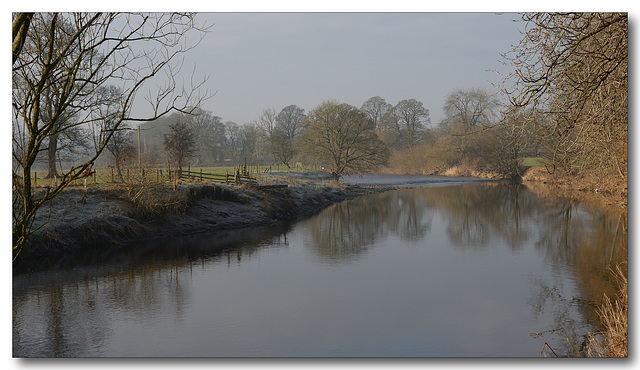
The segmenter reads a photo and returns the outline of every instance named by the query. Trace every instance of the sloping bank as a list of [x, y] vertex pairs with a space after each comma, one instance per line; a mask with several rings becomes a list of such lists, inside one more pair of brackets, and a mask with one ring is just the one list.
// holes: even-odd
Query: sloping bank
[[32, 263], [40, 265], [72, 255], [140, 241], [165, 238], [204, 232], [213, 232], [294, 221], [312, 215], [333, 204], [365, 194], [387, 190], [387, 188], [352, 186], [341, 184], [330, 185], [313, 183], [290, 185], [286, 187], [239, 187], [208, 183], [181, 183], [175, 189], [170, 185], [155, 185], [101, 189], [90, 189], [86, 193], [80, 190], [67, 190], [40, 211], [34, 225], [40, 228], [30, 236], [28, 243], [14, 262], [14, 268], [22, 269]]

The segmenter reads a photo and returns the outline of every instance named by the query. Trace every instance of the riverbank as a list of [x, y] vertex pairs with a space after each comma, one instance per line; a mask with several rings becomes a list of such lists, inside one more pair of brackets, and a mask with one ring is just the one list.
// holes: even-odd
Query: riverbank
[[554, 174], [550, 174], [544, 167], [532, 167], [524, 174], [522, 179], [524, 184], [529, 188], [542, 196], [554, 198], [560, 196], [574, 198], [581, 201], [593, 204], [597, 204], [602, 207], [609, 208], [615, 208], [626, 211], [628, 204], [628, 184], [626, 180], [616, 176], [591, 175], [571, 176], [563, 174], [558, 170]]
[[[532, 167], [523, 175], [523, 184], [530, 190], [542, 197], [553, 199], [559, 197], [574, 199], [595, 208], [622, 215], [624, 219], [628, 220], [628, 184], [626, 180], [616, 176], [607, 176], [583, 175], [579, 177], [570, 176], [560, 173], [551, 174], [543, 167]], [[603, 296], [603, 304], [597, 309], [602, 325], [602, 331], [599, 335], [591, 334], [588, 339], [587, 352], [588, 357], [628, 357], [628, 261], [624, 261], [621, 265], [611, 266], [610, 278], [618, 283], [618, 290], [615, 297]], [[627, 233], [628, 227], [625, 221], [624, 228]]]
[[132, 186], [122, 185], [83, 190], [79, 189], [70, 189], [62, 193], [39, 212], [34, 223], [36, 230], [14, 262], [14, 270], [28, 269], [31, 264], [40, 266], [60, 260], [78, 253], [88, 253], [116, 245], [124, 245], [136, 242], [204, 232], [219, 231], [271, 225], [283, 222], [288, 222], [310, 216], [333, 204], [374, 192], [387, 191], [389, 187], [354, 186], [336, 182], [301, 181], [293, 179], [285, 179], [269, 186], [234, 186], [205, 182], [183, 182], [176, 184], [161, 184]]

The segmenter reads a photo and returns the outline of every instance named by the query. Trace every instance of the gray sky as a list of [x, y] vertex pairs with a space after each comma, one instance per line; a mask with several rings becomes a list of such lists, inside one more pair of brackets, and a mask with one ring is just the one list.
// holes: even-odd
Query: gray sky
[[278, 112], [287, 105], [295, 104], [308, 112], [326, 100], [333, 99], [359, 107], [369, 98], [378, 95], [393, 105], [402, 99], [416, 98], [429, 110], [432, 123], [438, 123], [443, 117], [442, 107], [447, 94], [457, 88], [481, 87], [492, 90], [491, 82], [501, 82], [501, 77], [491, 70], [504, 70], [499, 62], [500, 56], [519, 40], [522, 23], [512, 21], [520, 18], [514, 13], [415, 13], [200, 13], [200, 20], [215, 24], [201, 44], [187, 56], [185, 70], [191, 71], [190, 66], [196, 65], [196, 75], [210, 74], [206, 87], [216, 94], [202, 106], [227, 121], [244, 123], [257, 119], [265, 108], [273, 108]]

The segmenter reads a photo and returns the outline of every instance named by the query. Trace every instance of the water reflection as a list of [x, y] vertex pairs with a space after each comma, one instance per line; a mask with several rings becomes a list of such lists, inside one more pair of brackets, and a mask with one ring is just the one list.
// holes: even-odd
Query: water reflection
[[363, 251], [374, 240], [392, 235], [404, 241], [414, 241], [424, 239], [431, 231], [434, 214], [444, 213], [448, 219], [447, 232], [449, 239], [455, 246], [466, 249], [482, 249], [493, 245], [496, 239], [504, 241], [511, 249], [516, 250], [523, 247], [523, 242], [531, 237], [530, 221], [538, 217], [538, 201], [535, 194], [524, 190], [518, 185], [494, 184], [469, 184], [452, 187], [427, 187], [402, 190], [364, 197], [334, 206], [325, 212], [328, 217], [315, 218], [302, 224], [308, 228], [312, 247], [317, 254], [332, 260], [339, 260], [341, 256], [348, 258]]
[[123, 247], [115, 247], [111, 250], [88, 256], [81, 265], [13, 276], [13, 357], [57, 357], [102, 356], [104, 347], [114, 330], [111, 318], [116, 314], [118, 322], [130, 320], [155, 325], [167, 325], [163, 318], [178, 324], [183, 320], [185, 308], [192, 299], [191, 277], [194, 268], [203, 268], [211, 263], [223, 263], [229, 266], [248, 260], [263, 247], [284, 247], [288, 245], [286, 237], [290, 225], [262, 228], [212, 234], [200, 234], [173, 240], [168, 243], [154, 241]]
[[395, 191], [355, 199], [351, 201], [335, 205], [324, 211], [321, 217], [316, 217], [301, 223], [300, 227], [304, 229], [309, 239], [306, 244], [319, 256], [328, 261], [341, 262], [345, 260], [351, 260], [366, 252], [368, 247], [372, 245], [375, 240], [387, 237], [391, 235], [397, 236], [402, 241], [415, 241], [423, 238], [430, 231], [432, 216], [428, 211], [429, 207], [424, 198], [418, 200], [413, 192]]
[[572, 199], [550, 201], [541, 199], [521, 185], [503, 184], [468, 184], [451, 187], [426, 187], [402, 190], [363, 197], [336, 205], [325, 211], [323, 215], [303, 222], [300, 226], [308, 230], [310, 249], [328, 260], [350, 259], [364, 252], [375, 240], [393, 235], [406, 242], [424, 239], [431, 231], [434, 215], [441, 213], [448, 220], [447, 235], [454, 246], [464, 249], [484, 249], [500, 245], [506, 245], [515, 252], [532, 242], [553, 266], [561, 266], [582, 264], [599, 265], [599, 269], [611, 267], [623, 260], [626, 255], [627, 224], [626, 215], [604, 213], [588, 208]]
[[[578, 355], [590, 325], [599, 326], [596, 308], [601, 305], [604, 294], [615, 296], [615, 286], [609, 277], [609, 270], [627, 258], [627, 214], [612, 214], [590, 209], [573, 199], [553, 200], [540, 199], [521, 185], [503, 184], [467, 184], [453, 187], [427, 187], [403, 190], [365, 197], [334, 206], [319, 217], [304, 222], [301, 227], [307, 230], [308, 239], [306, 246], [326, 262], [338, 263], [355, 259], [377, 244], [373, 241], [395, 237], [403, 241], [414, 241], [429, 238], [434, 218], [441, 214], [447, 220], [446, 231], [451, 245], [462, 250], [483, 250], [506, 246], [514, 253], [532, 245], [551, 268], [555, 278], [549, 279], [530, 278], [530, 283], [535, 287], [530, 302], [533, 314], [538, 317], [549, 317], [550, 324], [548, 336], [559, 338], [566, 353]], [[566, 282], [567, 277], [577, 284], [582, 295], [577, 295]], [[586, 317], [585, 321], [577, 322], [576, 317]], [[563, 275], [569, 266], [570, 276]]]
[[[495, 184], [468, 184], [459, 186], [405, 189], [362, 197], [330, 207], [320, 214], [293, 226], [194, 236], [115, 249], [85, 258], [84, 263], [33, 273], [13, 274], [13, 357], [140, 356], [238, 355], [249, 348], [261, 355], [368, 355], [450, 356], [520, 355], [537, 356], [543, 342], [551, 342], [557, 352], [574, 355], [586, 333], [598, 325], [595, 307], [601, 303], [603, 294], [613, 296], [615, 287], [606, 270], [627, 258], [627, 214], [611, 214], [590, 209], [572, 200], [544, 200], [519, 185]], [[540, 343], [526, 344], [528, 333], [541, 332]]]

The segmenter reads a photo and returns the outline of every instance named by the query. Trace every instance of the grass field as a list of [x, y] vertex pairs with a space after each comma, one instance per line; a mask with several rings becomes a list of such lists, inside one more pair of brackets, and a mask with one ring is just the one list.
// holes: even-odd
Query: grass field
[[521, 165], [525, 167], [535, 167], [542, 166], [544, 165], [544, 161], [542, 157], [524, 157], [526, 158], [522, 158], [522, 162]]
[[[174, 177], [170, 177], [168, 168], [143, 168], [142, 170], [135, 167], [125, 167], [121, 169], [121, 176], [119, 176], [115, 168], [95, 168], [95, 173], [91, 176], [87, 178], [87, 185], [105, 185], [119, 183], [163, 182], [170, 181]], [[312, 171], [312, 169], [301, 167], [271, 166], [253, 166], [247, 165], [247, 170], [251, 177], [256, 177], [256, 174], [262, 174], [270, 172], [299, 172]], [[211, 174], [220, 176], [233, 175], [235, 168], [234, 166], [184, 166], [183, 171], [189, 170], [196, 173], [202, 172], [206, 174]], [[45, 179], [46, 171], [36, 171], [32, 173], [32, 184], [37, 187], [47, 186], [55, 180]], [[71, 184], [73, 186], [84, 186], [84, 179], [80, 179]], [[175, 169], [171, 169], [172, 174]]]

